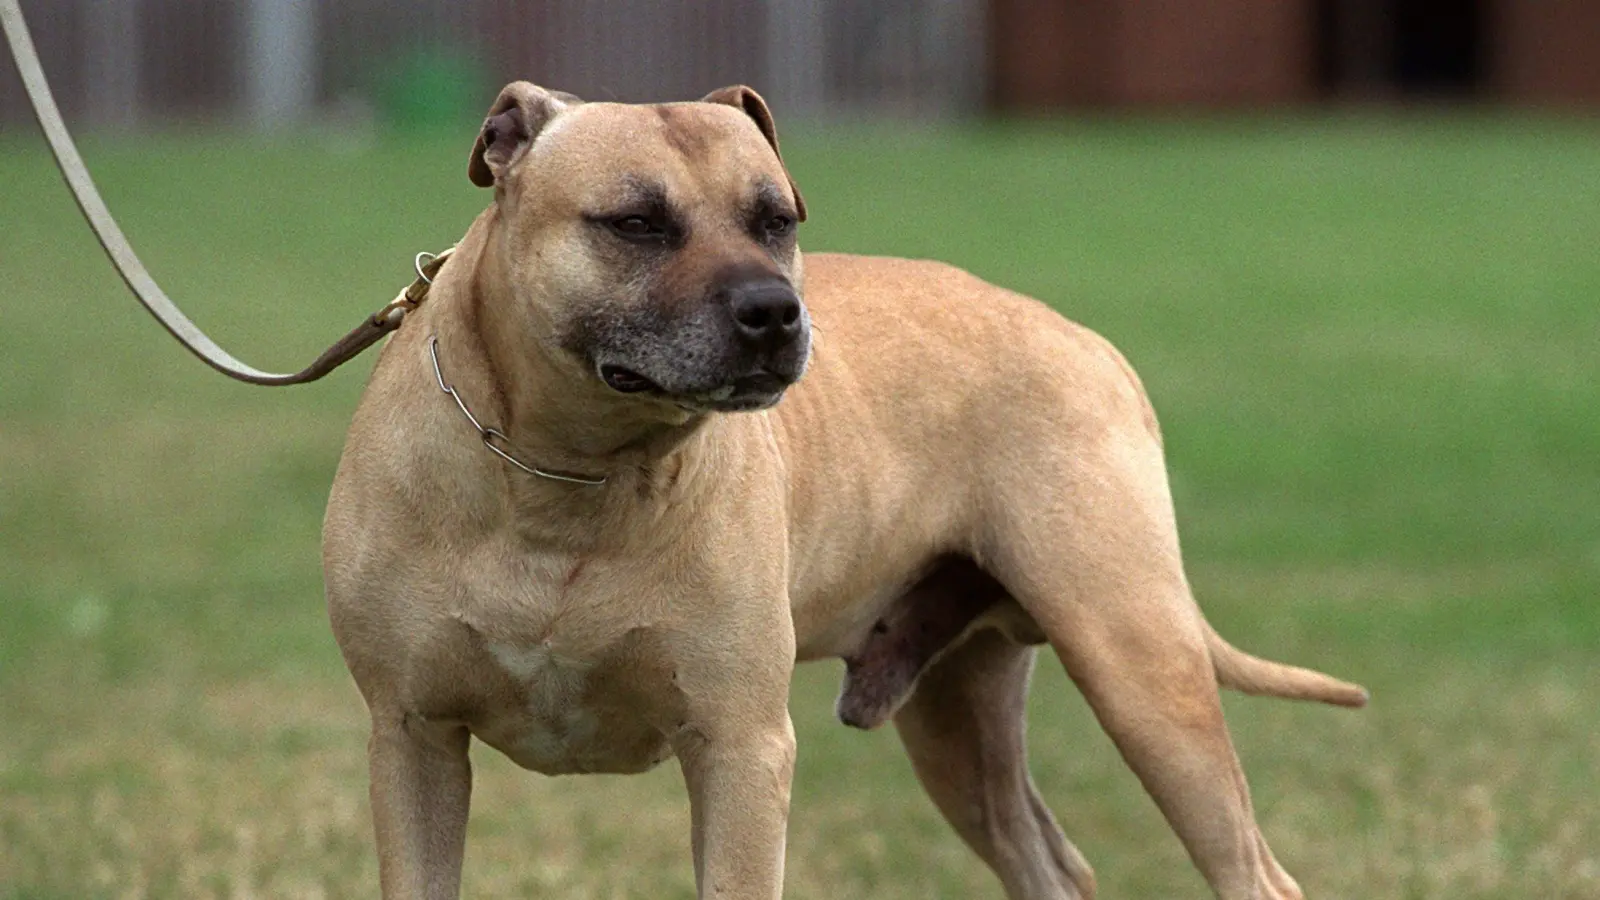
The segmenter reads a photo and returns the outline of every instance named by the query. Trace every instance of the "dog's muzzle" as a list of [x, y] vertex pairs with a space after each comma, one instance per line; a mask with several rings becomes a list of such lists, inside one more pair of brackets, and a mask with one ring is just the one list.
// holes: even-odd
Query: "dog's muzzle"
[[652, 395], [694, 412], [759, 410], [773, 406], [804, 373], [810, 353], [810, 321], [805, 305], [793, 287], [781, 277], [767, 276], [737, 281], [720, 289], [690, 318], [661, 328], [645, 347], [636, 329], [627, 329], [633, 339], [596, 356], [596, 373], [609, 388], [620, 393]]

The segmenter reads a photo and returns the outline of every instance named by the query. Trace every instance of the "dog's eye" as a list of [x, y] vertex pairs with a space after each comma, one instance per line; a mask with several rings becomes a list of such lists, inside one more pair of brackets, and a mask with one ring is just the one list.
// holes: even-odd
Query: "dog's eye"
[[614, 219], [609, 222], [611, 229], [620, 235], [631, 238], [655, 238], [664, 237], [666, 233], [662, 226], [641, 215], [631, 215]]
[[784, 215], [776, 215], [766, 219], [762, 226], [768, 235], [776, 237], [787, 235], [795, 226], [795, 218]]

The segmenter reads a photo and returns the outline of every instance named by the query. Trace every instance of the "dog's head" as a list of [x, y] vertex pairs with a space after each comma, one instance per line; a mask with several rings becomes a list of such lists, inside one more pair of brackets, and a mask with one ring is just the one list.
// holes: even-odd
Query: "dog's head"
[[536, 340], [611, 391], [699, 412], [751, 410], [772, 406], [805, 371], [810, 349], [810, 320], [800, 295], [801, 263], [795, 229], [806, 209], [781, 160], [773, 120], [762, 98], [748, 87], [725, 87], [696, 102], [649, 105], [585, 103], [572, 96], [518, 81], [504, 88], [490, 110], [470, 157], [469, 176], [476, 185], [494, 188], [502, 247], [515, 303]]

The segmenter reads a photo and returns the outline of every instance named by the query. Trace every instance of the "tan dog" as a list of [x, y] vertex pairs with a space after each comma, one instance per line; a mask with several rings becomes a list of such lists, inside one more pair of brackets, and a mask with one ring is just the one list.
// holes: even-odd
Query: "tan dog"
[[[1364, 691], [1317, 673], [1260, 660], [1228, 646], [1203, 620], [1184, 577], [1156, 422], [1137, 378], [1111, 345], [1035, 302], [938, 263], [799, 253], [794, 230], [806, 210], [781, 161], [770, 113], [753, 90], [729, 87], [695, 103], [643, 106], [592, 103], [514, 82], [497, 98], [470, 159], [470, 178], [496, 195], [439, 274], [430, 299], [389, 342], [354, 421], [326, 514], [325, 571], [333, 630], [373, 716], [369, 766], [384, 897], [455, 898], [468, 816], [470, 735], [540, 773], [639, 772], [675, 755], [691, 794], [695, 872], [702, 898], [777, 898], [781, 892], [794, 739], [786, 704], [794, 662], [836, 656], [848, 661], [839, 717], [862, 728], [893, 720], [928, 794], [1014, 898], [1091, 898], [1094, 876], [1035, 793], [1024, 761], [1023, 708], [1036, 643], [1049, 642], [1220, 898], [1300, 897], [1262, 839], [1219, 706], [1218, 687], [1360, 706]], [[467, 413], [495, 433], [487, 450]]]

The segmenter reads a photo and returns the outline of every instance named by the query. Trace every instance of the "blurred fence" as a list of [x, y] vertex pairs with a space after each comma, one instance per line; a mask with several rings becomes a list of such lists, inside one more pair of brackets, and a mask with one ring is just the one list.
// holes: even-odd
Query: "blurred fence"
[[[83, 125], [116, 127], [200, 117], [247, 120], [269, 125], [339, 110], [368, 109], [402, 118], [429, 116], [429, 104], [468, 102], [476, 115], [499, 84], [520, 77], [596, 100], [688, 100], [727, 83], [751, 83], [785, 114], [826, 114], [888, 110], [913, 114], [948, 114], [976, 109], [984, 99], [984, 0], [340, 0], [23, 0], [41, 56], [66, 115]], [[29, 114], [12, 67], [0, 65], [0, 122], [17, 123]]]

